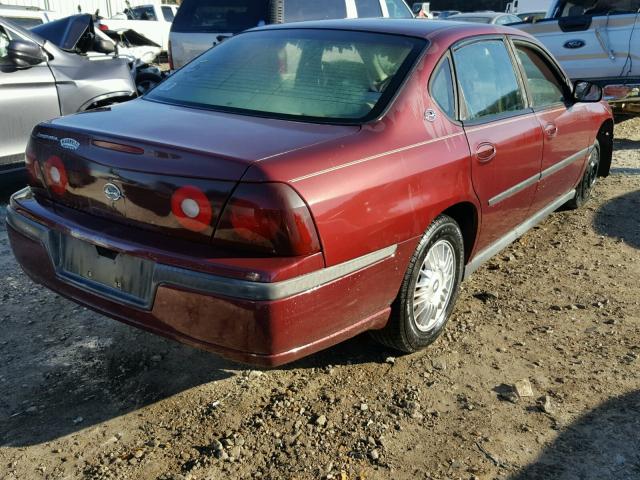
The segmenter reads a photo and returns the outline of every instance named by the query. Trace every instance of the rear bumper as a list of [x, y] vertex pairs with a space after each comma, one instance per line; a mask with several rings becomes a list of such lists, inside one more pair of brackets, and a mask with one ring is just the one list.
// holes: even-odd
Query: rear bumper
[[7, 211], [7, 223], [10, 241], [15, 255], [25, 272], [34, 280], [70, 299], [123, 322], [214, 352], [237, 361], [270, 366], [283, 364], [319, 350], [369, 329], [382, 327], [387, 322], [391, 303], [399, 287], [404, 270], [397, 267], [412, 250], [413, 244], [392, 246], [336, 266], [321, 269], [285, 280], [270, 282], [256, 282], [195, 271], [168, 263], [154, 263], [148, 300], [133, 299], [116, 290], [83, 278], [74, 277], [61, 270], [56, 239], [65, 234], [104, 247], [110, 248], [108, 237], [89, 236], [80, 225], [75, 226], [49, 209], [28, 207], [36, 201], [23, 191], [15, 195]]

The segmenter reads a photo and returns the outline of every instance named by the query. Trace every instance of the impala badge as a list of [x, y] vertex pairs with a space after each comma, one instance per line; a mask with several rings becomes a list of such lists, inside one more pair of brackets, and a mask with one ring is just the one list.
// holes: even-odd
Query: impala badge
[[104, 187], [104, 192], [106, 197], [113, 202], [118, 201], [123, 196], [121, 191], [115, 184], [111, 183], [107, 183]]
[[77, 140], [70, 138], [62, 138], [59, 143], [62, 148], [69, 150], [77, 150], [80, 145], [80, 144]]
[[584, 41], [580, 39], [574, 39], [568, 41], [564, 43], [564, 47], [568, 49], [577, 49], [582, 47], [585, 46], [585, 41]]

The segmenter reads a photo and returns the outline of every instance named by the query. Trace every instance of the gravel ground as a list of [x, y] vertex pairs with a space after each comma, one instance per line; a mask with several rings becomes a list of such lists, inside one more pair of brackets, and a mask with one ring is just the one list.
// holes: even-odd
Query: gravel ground
[[259, 372], [128, 327], [79, 307], [30, 282], [12, 259], [4, 225], [0, 226], [0, 452], [0, 479], [64, 478], [111, 479], [328, 478], [343, 479], [640, 479], [640, 261], [640, 118], [617, 124], [613, 175], [598, 182], [593, 200], [580, 212], [557, 212], [467, 280], [446, 334], [424, 352], [402, 357], [379, 347], [365, 335], [283, 368]]

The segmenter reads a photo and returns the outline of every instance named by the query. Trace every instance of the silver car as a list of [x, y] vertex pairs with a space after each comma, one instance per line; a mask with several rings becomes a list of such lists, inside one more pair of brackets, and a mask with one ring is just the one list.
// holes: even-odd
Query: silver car
[[258, 26], [274, 23], [286, 23], [313, 20], [348, 18], [415, 18], [404, 0], [183, 0], [171, 27], [169, 43], [169, 58], [171, 70], [178, 69], [194, 58], [226, 38], [245, 30]]
[[24, 153], [28, 138], [34, 126], [45, 120], [136, 97], [136, 89], [129, 64], [126, 59], [105, 55], [104, 59], [96, 60], [80, 54], [88, 44], [96, 41], [91, 15], [76, 15], [35, 27], [34, 31], [28, 31], [5, 19], [0, 18], [0, 174], [23, 168]]

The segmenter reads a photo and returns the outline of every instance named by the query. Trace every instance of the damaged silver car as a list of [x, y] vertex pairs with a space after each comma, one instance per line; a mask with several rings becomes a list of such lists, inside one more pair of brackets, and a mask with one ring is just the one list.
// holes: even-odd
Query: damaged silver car
[[95, 59], [86, 55], [88, 51], [113, 52], [113, 44], [96, 35], [91, 15], [76, 15], [37, 27], [32, 30], [26, 30], [7, 20], [0, 18], [0, 174], [22, 169], [26, 144], [31, 131], [36, 124], [52, 118], [128, 100], [136, 97], [135, 75], [129, 61], [116, 55]]

